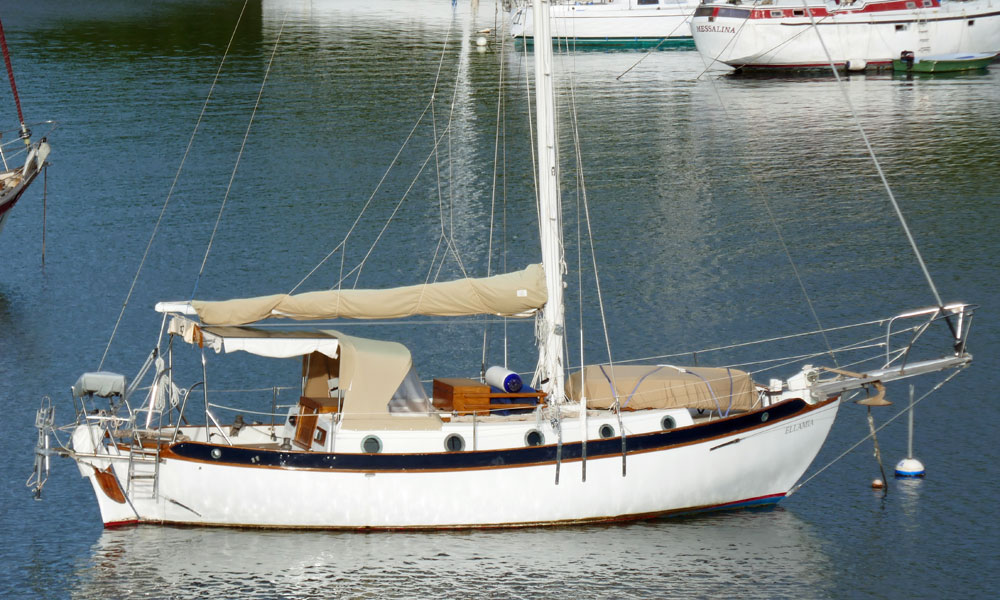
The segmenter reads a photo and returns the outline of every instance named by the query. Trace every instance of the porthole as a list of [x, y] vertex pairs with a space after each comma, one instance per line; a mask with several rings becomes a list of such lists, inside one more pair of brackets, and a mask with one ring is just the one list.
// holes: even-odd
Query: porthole
[[668, 415], [663, 417], [661, 421], [661, 428], [664, 430], [668, 430], [672, 429], [676, 427], [676, 421], [672, 416]]
[[370, 453], [379, 453], [382, 449], [382, 442], [377, 436], [369, 435], [362, 440], [361, 445], [363, 452]]
[[769, 416], [768, 412], [765, 412], [761, 414], [761, 420], [762, 422], [766, 422], [768, 420]]
[[213, 448], [211, 452], [211, 456], [215, 459], [219, 459], [221, 457], [222, 453], [220, 449], [218, 448]]
[[458, 434], [449, 434], [444, 441], [444, 446], [446, 451], [456, 452], [464, 450], [465, 444], [464, 438]]
[[615, 436], [615, 432], [614, 427], [609, 424], [604, 424], [600, 426], [598, 432], [600, 437], [604, 439], [611, 438]]
[[544, 442], [544, 438], [543, 434], [539, 431], [534, 429], [527, 432], [525, 436], [525, 444], [528, 446], [541, 446]]

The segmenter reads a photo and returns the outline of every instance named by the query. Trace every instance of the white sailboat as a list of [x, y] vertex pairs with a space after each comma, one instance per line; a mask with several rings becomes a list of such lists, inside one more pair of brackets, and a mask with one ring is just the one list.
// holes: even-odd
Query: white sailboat
[[[20, 124], [17, 138], [5, 144], [0, 136], [0, 231], [1, 233], [13, 208], [44, 167], [51, 148], [44, 137], [39, 142], [32, 142], [31, 133], [24, 120], [2, 24], [0, 22], [0, 44]], [[22, 147], [9, 149], [10, 143]]]
[[[941, 305], [885, 320], [879, 363], [859, 373], [806, 366], [786, 379], [756, 385], [748, 373], [734, 369], [659, 365], [592, 365], [566, 375], [562, 226], [550, 35], [548, 26], [536, 29], [535, 70], [541, 264], [503, 275], [382, 290], [337, 290], [221, 301], [162, 302], [155, 308], [164, 315], [157, 346], [135, 378], [109, 372], [83, 373], [72, 388], [77, 419], [66, 428], [72, 443], [52, 449], [53, 409], [47, 405], [39, 410], [35, 470], [29, 482], [38, 494], [47, 479], [50, 454], [70, 456], [93, 488], [105, 526], [136, 523], [295, 528], [387, 529], [505, 527], [631, 520], [670, 514], [778, 503], [792, 490], [823, 445], [840, 406], [854, 389], [880, 390], [887, 381], [964, 367], [972, 360], [964, 348], [972, 309], [964, 304]], [[329, 329], [254, 327], [264, 319], [325, 320], [338, 318], [381, 319], [418, 315], [490, 314], [536, 319], [539, 355], [534, 391], [515, 374], [493, 367], [483, 378], [438, 377], [429, 396], [413, 367], [410, 350], [398, 343], [364, 338]], [[301, 378], [300, 399], [275, 423], [220, 422], [213, 411], [210, 364], [241, 352], [286, 362]], [[947, 326], [944, 355], [925, 357], [918, 345], [927, 330]], [[175, 369], [174, 355], [185, 350], [200, 354], [202, 368], [187, 379]], [[535, 2], [535, 23], [549, 24], [548, 1]], [[151, 379], [147, 394], [139, 386]]]
[[863, 70], [867, 68], [890, 68], [903, 52], [913, 52], [917, 57], [955, 53], [1000, 52], [1000, 11], [995, 0], [921, 0], [917, 1], [889, 0], [808, 0], [767, 0], [744, 4], [717, 0], [702, 2], [692, 20], [692, 34], [698, 50], [705, 58], [738, 68], [779, 69], [829, 68], [830, 64], [850, 70]]
[[[691, 43], [690, 19], [698, 5], [698, 0], [600, 0], [589, 2], [564, 1], [551, 2], [550, 13], [552, 38], [574, 46], [587, 45], [614, 46], [650, 46], [665, 43]], [[531, 42], [534, 32], [531, 2], [514, 2], [510, 10], [510, 36]]]

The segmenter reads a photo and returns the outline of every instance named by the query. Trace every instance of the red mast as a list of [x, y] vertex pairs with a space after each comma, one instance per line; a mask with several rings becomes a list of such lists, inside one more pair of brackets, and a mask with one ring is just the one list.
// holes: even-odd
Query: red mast
[[8, 75], [21, 127], [22, 136], [28, 144], [30, 133], [25, 124], [17, 90], [13, 71], [3, 29], [2, 22], [0, 22], [0, 48], [2, 52]]

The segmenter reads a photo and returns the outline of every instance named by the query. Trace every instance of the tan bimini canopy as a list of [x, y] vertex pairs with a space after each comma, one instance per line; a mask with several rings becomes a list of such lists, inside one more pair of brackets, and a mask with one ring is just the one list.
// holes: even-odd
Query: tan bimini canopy
[[337, 361], [330, 364], [339, 365], [339, 393], [343, 394], [342, 417], [346, 429], [385, 429], [408, 430], [439, 429], [442, 421], [436, 415], [427, 413], [394, 414], [389, 412], [389, 403], [412, 367], [411, 354], [406, 347], [398, 343], [349, 336], [333, 330], [285, 331], [233, 326], [203, 327], [183, 317], [175, 317], [170, 321], [169, 332], [182, 336], [185, 341], [199, 346], [212, 348], [217, 352], [243, 351], [264, 357], [287, 358], [309, 355], [315, 351]]
[[528, 314], [541, 308], [547, 299], [543, 267], [536, 263], [521, 271], [485, 278], [468, 278], [452, 281], [377, 290], [337, 290], [310, 292], [294, 295], [283, 294], [225, 301], [192, 301], [191, 305], [205, 325], [241, 325], [273, 317], [307, 320], [343, 318], [364, 319], [402, 318], [416, 315], [437, 316], [464, 316], [482, 314], [513, 316]]
[[[735, 369], [694, 367], [684, 368], [664, 365], [624, 366], [589, 365], [584, 368], [585, 389], [588, 408], [605, 409], [613, 406], [616, 394], [612, 392], [611, 380], [615, 382], [615, 388], [623, 410], [634, 410], [656, 408], [689, 408], [720, 411], [723, 415], [733, 411], [748, 411], [757, 403], [757, 393], [749, 373]], [[567, 394], [572, 400], [579, 401], [581, 390], [581, 372], [577, 371], [568, 378]]]

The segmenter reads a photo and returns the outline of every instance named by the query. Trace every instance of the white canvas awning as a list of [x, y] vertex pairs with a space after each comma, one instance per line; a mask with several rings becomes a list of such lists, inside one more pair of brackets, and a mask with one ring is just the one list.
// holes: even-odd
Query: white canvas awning
[[228, 353], [242, 351], [259, 356], [271, 358], [289, 358], [317, 352], [333, 358], [338, 358], [339, 341], [336, 336], [323, 331], [287, 331], [271, 330], [243, 327], [203, 327], [183, 317], [174, 317], [170, 322], [169, 333], [180, 335], [186, 342], [203, 346], [207, 346], [218, 352]]
[[[482, 314], [509, 316], [525, 315], [542, 308], [547, 298], [544, 272], [541, 265], [534, 264], [521, 271], [485, 278], [467, 278], [451, 281], [375, 290], [337, 290], [310, 292], [294, 295], [283, 294], [221, 301], [191, 301], [190, 306], [205, 325], [242, 325], [273, 317], [306, 320], [345, 318], [360, 319], [379, 319], [402, 318], [416, 315], [435, 316], [464, 316]], [[172, 306], [178, 313], [177, 306], [164, 303], [157, 308]]]

